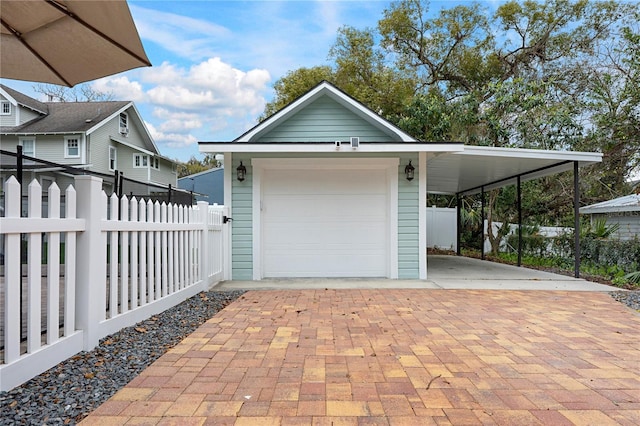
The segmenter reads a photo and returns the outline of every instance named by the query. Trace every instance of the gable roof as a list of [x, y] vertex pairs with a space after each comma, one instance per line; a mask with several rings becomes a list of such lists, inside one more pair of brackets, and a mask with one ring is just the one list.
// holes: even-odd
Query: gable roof
[[6, 86], [0, 83], [0, 92], [7, 98], [12, 101], [16, 104], [33, 110], [42, 114], [48, 114], [48, 106], [44, 103], [37, 100]]
[[620, 197], [580, 208], [580, 213], [588, 214], [607, 213], [640, 211], [640, 194], [634, 194]]
[[117, 101], [115, 102], [56, 102], [46, 103], [48, 110], [48, 114], [25, 123], [19, 126], [8, 128], [2, 128], [2, 133], [17, 133], [30, 134], [53, 133], [71, 133], [86, 132], [111, 116], [116, 112], [125, 109], [132, 103], [127, 101]]
[[304, 108], [322, 97], [326, 96], [344, 107], [373, 126], [392, 136], [396, 140], [404, 142], [419, 142], [414, 138], [377, 114], [360, 102], [327, 81], [323, 81], [306, 93], [288, 105], [237, 138], [232, 142], [256, 142], [260, 137], [290, 118]]

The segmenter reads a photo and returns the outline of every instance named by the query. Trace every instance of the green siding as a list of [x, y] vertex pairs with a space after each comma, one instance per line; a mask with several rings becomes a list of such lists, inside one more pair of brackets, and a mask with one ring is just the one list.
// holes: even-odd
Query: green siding
[[361, 141], [388, 142], [395, 140], [392, 136], [354, 113], [327, 96], [322, 96], [312, 103], [263, 135], [259, 135], [256, 141], [261, 142], [316, 142], [339, 141], [348, 142], [352, 136], [358, 136]]
[[[403, 279], [419, 279], [419, 193], [418, 188], [419, 174], [417, 153], [359, 153], [353, 155], [357, 158], [400, 158], [398, 173], [398, 278]], [[253, 245], [252, 212], [252, 187], [253, 171], [251, 165], [251, 158], [345, 158], [341, 155], [320, 153], [303, 155], [288, 153], [275, 153], [273, 154], [234, 154], [232, 165], [233, 171], [239, 166], [241, 159], [247, 170], [247, 176], [244, 182], [238, 182], [233, 173], [232, 186], [232, 208], [231, 215], [234, 219], [232, 223], [232, 280], [253, 280], [253, 270], [252, 255]], [[414, 180], [410, 182], [405, 179], [404, 168], [408, 163], [410, 159], [416, 168]]]
[[250, 156], [237, 154], [233, 156], [232, 167], [233, 172], [240, 164], [241, 160], [248, 170], [244, 182], [239, 182], [234, 176], [232, 180], [232, 202], [231, 217], [233, 218], [232, 225], [232, 280], [253, 280], [253, 261], [252, 252], [253, 248], [252, 211], [252, 181], [253, 177]]
[[[419, 184], [418, 153], [404, 153], [400, 155], [400, 163], [398, 169], [398, 279], [415, 279], [419, 278]], [[407, 181], [405, 176], [404, 169], [410, 159], [415, 168], [415, 178], [411, 181]]]

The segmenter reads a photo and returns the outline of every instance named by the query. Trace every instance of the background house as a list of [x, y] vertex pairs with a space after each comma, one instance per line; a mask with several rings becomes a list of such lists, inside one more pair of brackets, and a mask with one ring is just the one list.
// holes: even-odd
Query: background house
[[630, 240], [636, 238], [640, 238], [640, 194], [633, 194], [594, 204], [580, 208], [580, 213], [589, 215], [592, 223], [596, 220], [602, 218], [606, 219], [607, 225], [619, 225], [619, 228], [612, 234], [612, 238], [618, 238], [622, 240]]
[[194, 193], [194, 202], [201, 201], [205, 201], [211, 204], [215, 204], [224, 205], [224, 169], [220, 167], [214, 168], [187, 176], [182, 177], [178, 179], [178, 188]]
[[[0, 84], [0, 149], [11, 152], [17, 152], [17, 146], [22, 146], [23, 155], [63, 165], [112, 176], [118, 171], [122, 173], [127, 184], [123, 193], [137, 195], [148, 195], [167, 185], [177, 186], [176, 162], [161, 155], [134, 104], [129, 101], [97, 102], [41, 102]], [[37, 178], [45, 190], [54, 180], [62, 189], [72, 182], [71, 176], [62, 169], [36, 161], [25, 162], [23, 181], [28, 182]], [[10, 175], [15, 173], [15, 161], [5, 155], [2, 159], [1, 184]], [[114, 189], [113, 179], [105, 179], [104, 184], [107, 192]], [[135, 184], [135, 180], [149, 185]]]

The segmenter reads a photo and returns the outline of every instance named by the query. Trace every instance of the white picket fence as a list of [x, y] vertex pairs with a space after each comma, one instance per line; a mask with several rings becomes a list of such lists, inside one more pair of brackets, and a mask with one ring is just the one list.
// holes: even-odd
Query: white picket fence
[[[222, 218], [227, 214], [225, 207], [199, 202], [196, 207], [169, 205], [107, 196], [102, 190], [101, 179], [89, 176], [76, 176], [74, 185], [65, 190], [64, 213], [61, 218], [60, 189], [53, 183], [48, 190], [48, 215], [42, 218], [42, 192], [38, 181], [33, 181], [28, 187], [28, 217], [21, 217], [22, 203], [21, 185], [12, 176], [5, 184], [5, 211], [0, 220], [0, 234], [4, 242], [4, 272], [0, 277], [1, 342], [0, 390], [9, 390], [81, 351], [94, 349], [101, 338], [172, 307], [223, 279], [228, 234]], [[27, 264], [25, 278], [21, 263], [22, 235], [26, 235]], [[46, 266], [42, 265], [43, 240], [46, 244]], [[62, 250], [64, 263], [60, 262]]]

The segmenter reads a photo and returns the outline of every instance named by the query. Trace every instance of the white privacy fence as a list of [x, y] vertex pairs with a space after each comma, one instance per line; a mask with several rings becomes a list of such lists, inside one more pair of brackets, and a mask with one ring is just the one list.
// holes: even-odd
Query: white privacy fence
[[[46, 217], [42, 217], [42, 191], [36, 180], [28, 186], [27, 217], [21, 217], [22, 203], [21, 186], [13, 176], [4, 185], [4, 216], [0, 218], [0, 234], [4, 268], [0, 281], [0, 390], [9, 390], [82, 350], [90, 350], [98, 344], [100, 338], [159, 313], [208, 288], [214, 283], [223, 279], [226, 256], [227, 227], [222, 223], [227, 210], [221, 206], [210, 206], [205, 202], [199, 202], [197, 207], [160, 204], [127, 198], [107, 197], [103, 191], [101, 179], [89, 176], [76, 176], [74, 187], [66, 188], [61, 218], [61, 193], [55, 183], [49, 187]], [[26, 270], [21, 263], [26, 250]]]
[[431, 206], [426, 208], [427, 230], [427, 247], [448, 250], [456, 250], [457, 242], [457, 233], [456, 229], [457, 223], [457, 214], [455, 208], [442, 208]]

